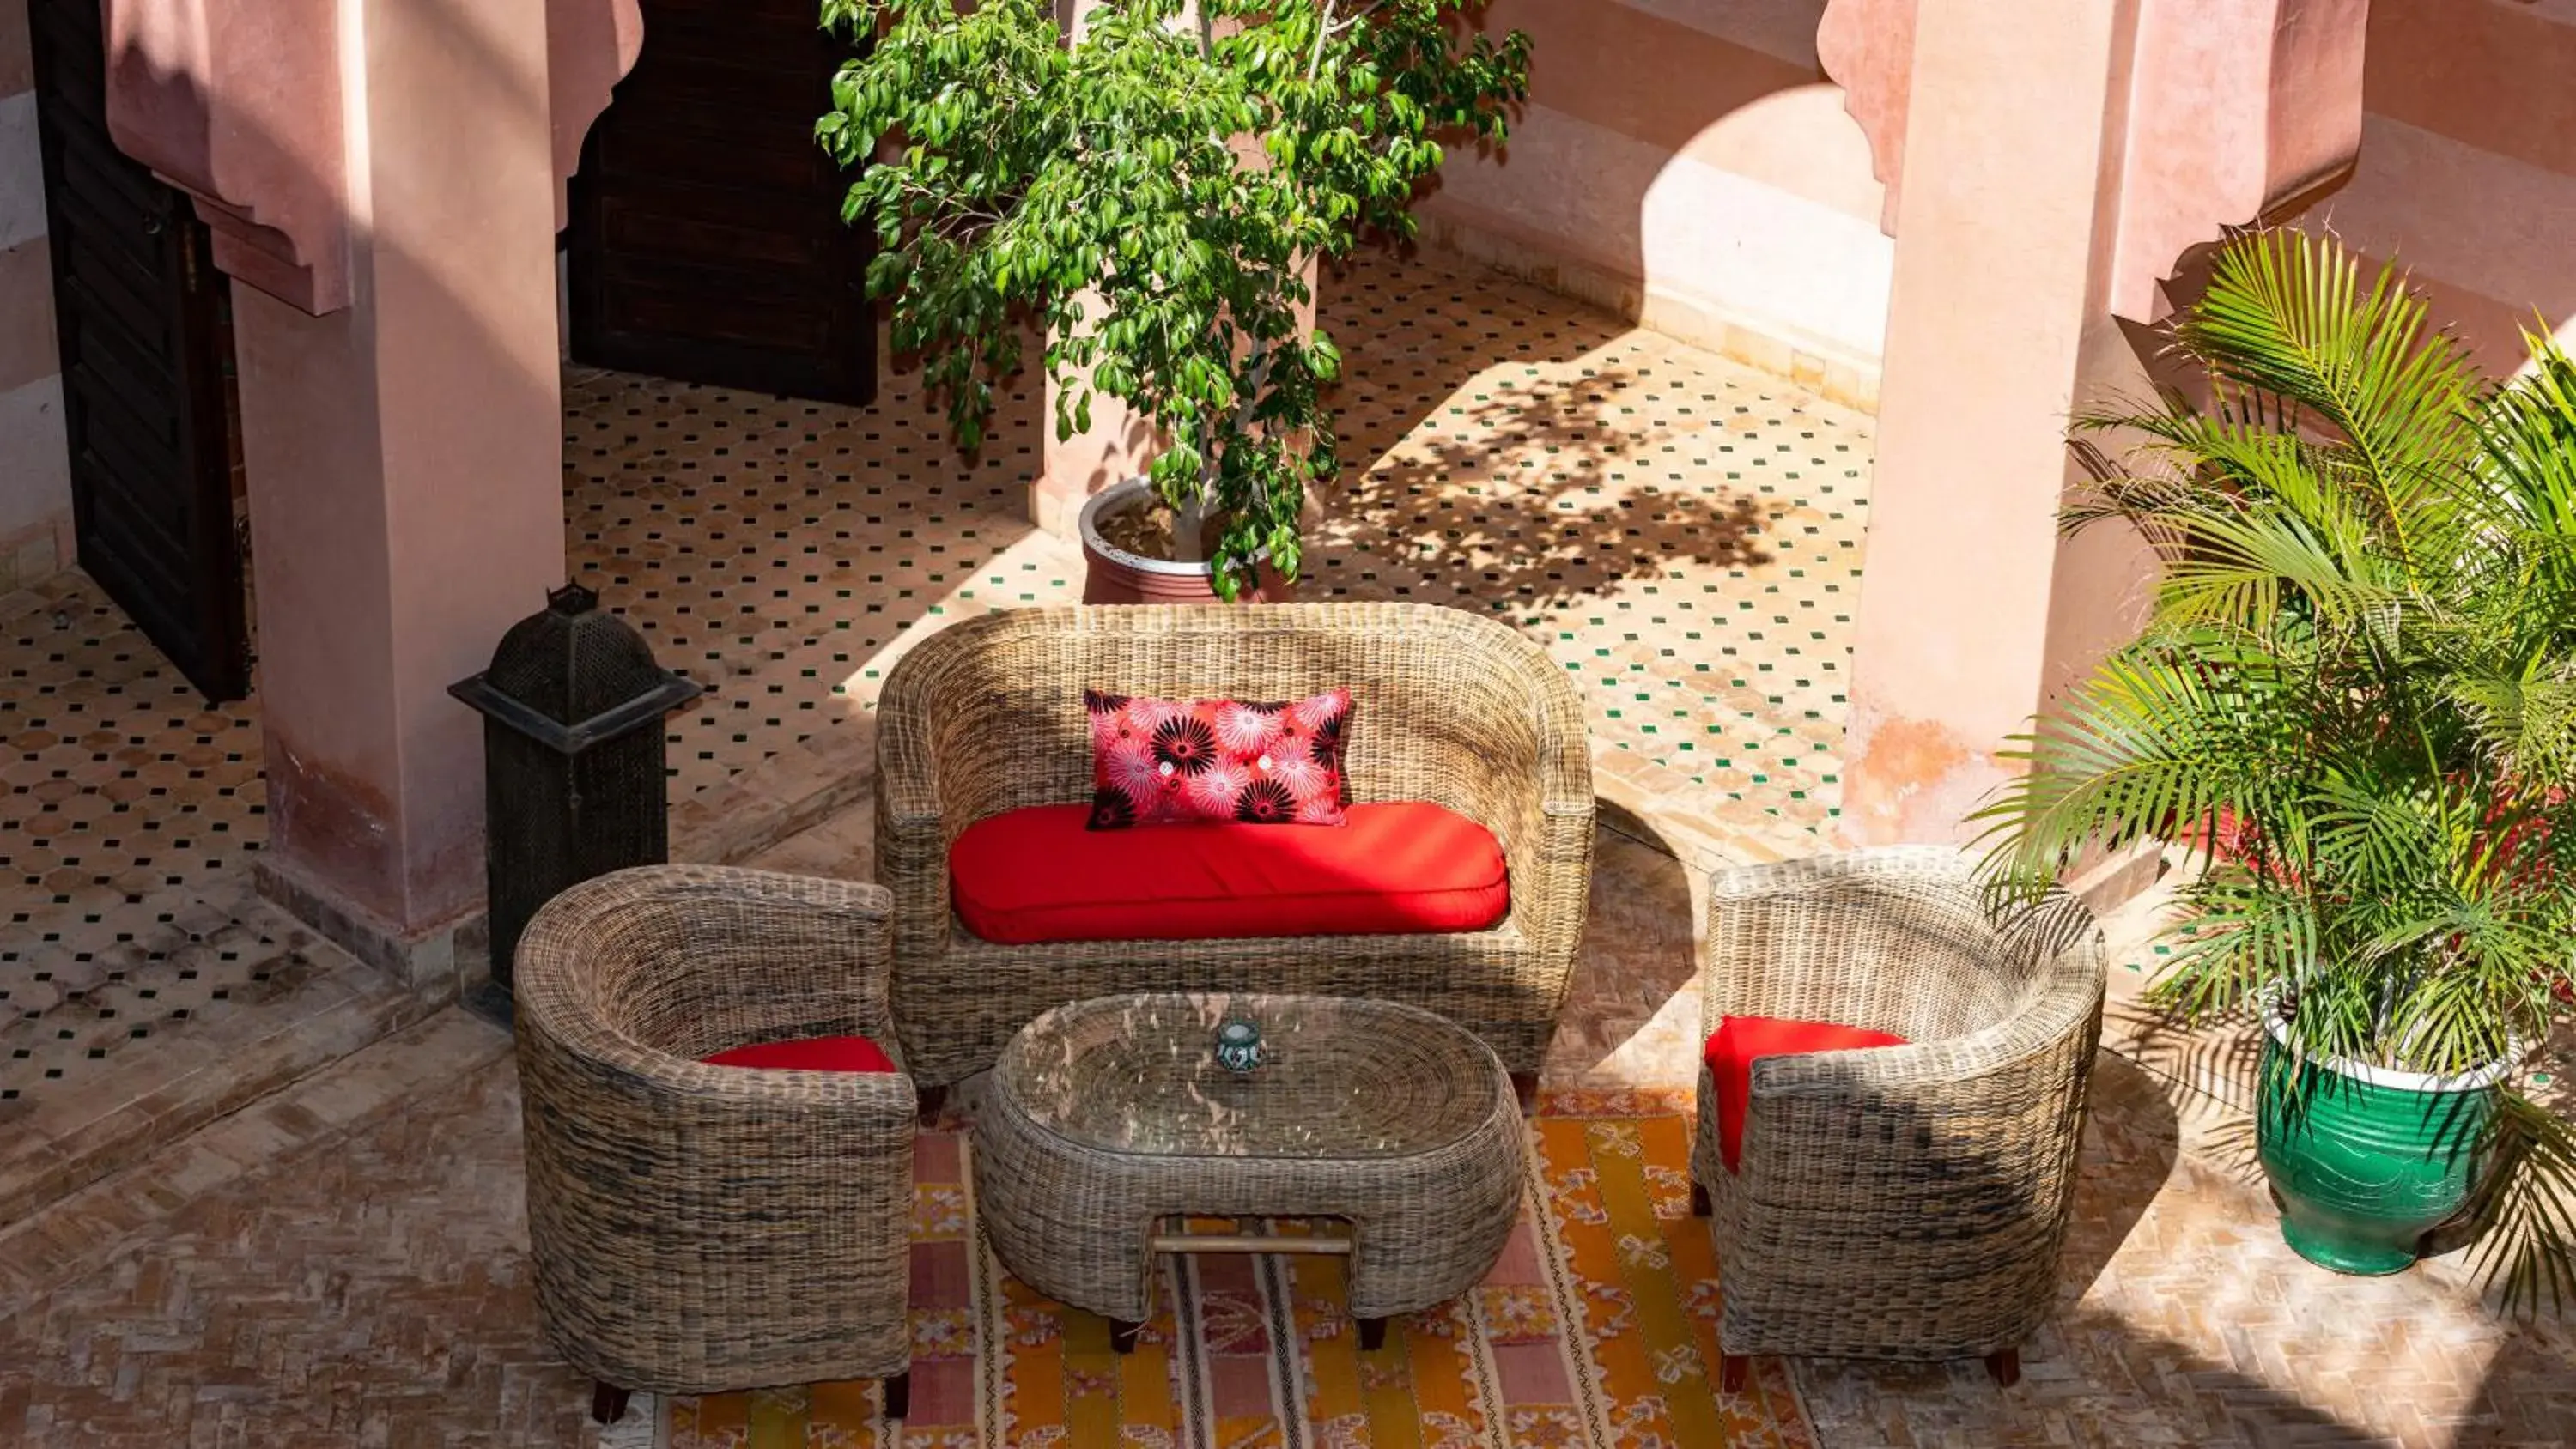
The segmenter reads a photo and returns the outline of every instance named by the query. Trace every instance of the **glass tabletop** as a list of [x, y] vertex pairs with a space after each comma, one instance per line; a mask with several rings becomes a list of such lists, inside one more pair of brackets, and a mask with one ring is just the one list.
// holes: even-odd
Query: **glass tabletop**
[[[996, 1068], [996, 1083], [1034, 1123], [1086, 1147], [1137, 1155], [1344, 1158], [1411, 1155], [1448, 1145], [1489, 1122], [1509, 1090], [1496, 1057], [1478, 1038], [1428, 1011], [1369, 1000], [1252, 994], [1109, 996], [1054, 1009], [1030, 1024], [1009, 1044]], [[1259, 1063], [1241, 1072], [1219, 1062], [1219, 1030], [1229, 1022], [1249, 1022], [1258, 1030]]]

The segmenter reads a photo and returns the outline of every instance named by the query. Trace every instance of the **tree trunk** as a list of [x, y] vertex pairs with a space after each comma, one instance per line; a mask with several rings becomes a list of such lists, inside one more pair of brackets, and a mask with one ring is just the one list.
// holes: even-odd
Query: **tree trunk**
[[1206, 561], [1204, 534], [1209, 512], [1209, 499], [1203, 493], [1200, 498], [1185, 506], [1174, 507], [1173, 512], [1172, 557], [1175, 562], [1197, 563]]

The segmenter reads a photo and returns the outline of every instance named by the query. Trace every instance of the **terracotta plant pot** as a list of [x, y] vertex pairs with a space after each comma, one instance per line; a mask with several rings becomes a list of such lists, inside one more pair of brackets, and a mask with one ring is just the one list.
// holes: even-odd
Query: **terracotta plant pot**
[[2448, 1079], [2316, 1057], [2294, 1062], [2275, 1012], [2265, 1010], [2270, 1033], [2264, 1045], [2257, 1096], [2257, 1152], [2279, 1203], [2284, 1241], [2305, 1259], [2339, 1272], [2369, 1276], [2398, 1272], [2416, 1262], [2424, 1235], [2458, 1215], [2477, 1185], [2482, 1166], [2478, 1152], [2508, 1063]]
[[[1088, 567], [1083, 598], [1084, 604], [1191, 604], [1217, 601], [1208, 564], [1201, 562], [1183, 562], [1138, 556], [1108, 543], [1099, 530], [1099, 520], [1146, 502], [1150, 492], [1146, 479], [1129, 478], [1091, 497], [1079, 512], [1078, 525]], [[1237, 596], [1237, 602], [1281, 602], [1291, 597], [1290, 585], [1268, 566], [1266, 549], [1258, 562], [1254, 587]]]

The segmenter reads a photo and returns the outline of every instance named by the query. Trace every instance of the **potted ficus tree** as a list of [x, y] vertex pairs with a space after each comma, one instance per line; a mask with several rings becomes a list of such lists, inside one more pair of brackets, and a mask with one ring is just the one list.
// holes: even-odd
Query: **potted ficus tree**
[[1188, 591], [1232, 599], [1298, 571], [1306, 487], [1338, 471], [1332, 414], [1322, 394], [1341, 362], [1325, 332], [1301, 324], [1315, 266], [1344, 257], [1364, 238], [1410, 236], [1416, 187], [1442, 163], [1442, 134], [1498, 144], [1526, 84], [1526, 36], [1491, 39], [1465, 24], [1486, 0], [1094, 0], [1068, 36], [1053, 0], [822, 0], [825, 24], [875, 36], [871, 50], [842, 69], [817, 135], [845, 166], [871, 160], [850, 188], [844, 215], [879, 238], [868, 289], [891, 300], [893, 346], [917, 355], [962, 447], [978, 446], [1030, 332], [1041, 337], [1060, 439], [1090, 428], [1095, 397], [1117, 398], [1159, 444], [1145, 474], [1094, 498], [1082, 516], [1095, 599]]
[[2392, 270], [2369, 279], [2335, 243], [2277, 230], [2239, 236], [2221, 248], [2206, 295], [2170, 330], [2177, 358], [2207, 378], [2205, 401], [2173, 397], [2083, 420], [2081, 428], [2140, 444], [2116, 464], [2092, 450], [2100, 482], [2067, 516], [2070, 529], [2122, 519], [2158, 548], [2163, 568], [2149, 625], [2044, 716], [2022, 752], [2030, 769], [1984, 813], [1999, 834], [1987, 866], [2003, 884], [2036, 887], [2093, 847], [2176, 840], [2190, 845], [2159, 999], [2186, 1019], [2246, 1009], [2263, 1027], [2255, 1138], [2292, 1248], [2347, 1273], [2391, 1273], [2413, 1262], [2431, 1229], [2483, 1235], [2477, 1252], [2509, 1303], [2561, 1302], [2575, 1282], [2576, 1130], [2521, 1090], [2524, 1056], [2569, 1020], [2576, 919], [2576, 362], [2541, 336], [2522, 375], [2491, 383]]

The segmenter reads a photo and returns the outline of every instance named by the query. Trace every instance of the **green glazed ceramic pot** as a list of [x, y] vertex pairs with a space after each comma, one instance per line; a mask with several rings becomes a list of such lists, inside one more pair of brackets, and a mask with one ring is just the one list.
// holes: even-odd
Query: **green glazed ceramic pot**
[[2495, 1109], [2497, 1088], [2510, 1063], [2459, 1076], [2436, 1077], [2314, 1057], [2295, 1063], [2274, 1020], [2262, 1057], [2257, 1104], [2257, 1148], [2280, 1207], [2283, 1237], [2303, 1258], [2336, 1271], [2363, 1276], [2399, 1272], [2416, 1261], [2422, 1236], [2460, 1211], [2478, 1180], [2480, 1141]]

